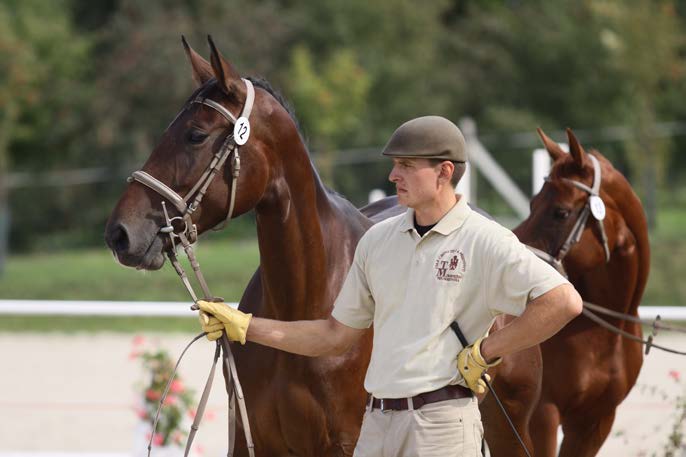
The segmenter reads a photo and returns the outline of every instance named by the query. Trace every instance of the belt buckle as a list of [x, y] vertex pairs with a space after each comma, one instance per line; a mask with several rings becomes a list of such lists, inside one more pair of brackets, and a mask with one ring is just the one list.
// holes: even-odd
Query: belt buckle
[[385, 409], [385, 403], [383, 398], [381, 399], [380, 400], [380, 408], [381, 412], [385, 414], [387, 412], [392, 410], [389, 409]]

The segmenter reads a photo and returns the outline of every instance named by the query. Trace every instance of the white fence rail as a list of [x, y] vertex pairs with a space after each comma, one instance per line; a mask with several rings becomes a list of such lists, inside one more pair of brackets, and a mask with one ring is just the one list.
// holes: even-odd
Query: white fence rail
[[[0, 300], [0, 315], [46, 315], [99, 316], [153, 316], [176, 317], [189, 317], [196, 318], [196, 314], [190, 311], [190, 302], [147, 302], [117, 301], [71, 301], [49, 300]], [[639, 311], [639, 316], [648, 319], [654, 318], [658, 315], [665, 320], [686, 320], [686, 307], [672, 306], [640, 306]], [[234, 307], [239, 306], [235, 301], [228, 304]]]

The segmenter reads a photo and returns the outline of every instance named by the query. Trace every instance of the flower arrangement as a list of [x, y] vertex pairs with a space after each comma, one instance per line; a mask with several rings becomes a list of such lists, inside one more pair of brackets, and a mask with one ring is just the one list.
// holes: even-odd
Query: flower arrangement
[[[146, 341], [138, 335], [133, 341], [134, 349], [130, 354], [130, 359], [137, 359], [141, 361], [148, 380], [142, 384], [142, 404], [136, 411], [139, 418], [148, 424], [152, 430], [153, 421], [165, 388], [173, 371], [174, 364], [167, 351], [157, 347], [146, 347]], [[185, 387], [181, 378], [177, 374], [171, 385], [160, 414], [156, 431], [152, 443], [157, 446], [182, 446], [188, 432], [183, 427], [185, 418], [193, 415], [192, 406], [194, 402], [193, 392]], [[149, 441], [152, 431], [146, 436]]]

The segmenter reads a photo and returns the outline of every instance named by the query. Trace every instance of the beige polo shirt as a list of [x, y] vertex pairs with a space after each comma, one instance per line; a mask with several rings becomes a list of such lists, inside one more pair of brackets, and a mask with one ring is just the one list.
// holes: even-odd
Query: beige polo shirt
[[373, 350], [365, 381], [365, 389], [378, 398], [402, 398], [437, 389], [449, 384], [465, 384], [456, 366], [456, 356], [462, 347], [449, 325], [456, 320], [470, 343], [486, 333], [498, 314], [520, 315], [529, 301], [568, 281], [550, 266], [539, 259], [522, 244], [511, 231], [470, 209], [463, 197], [423, 238], [414, 230], [414, 212], [411, 208], [404, 214], [383, 221], [371, 227], [358, 244], [353, 263], [332, 311], [333, 317], [343, 324], [356, 328], [366, 328], [374, 324]]

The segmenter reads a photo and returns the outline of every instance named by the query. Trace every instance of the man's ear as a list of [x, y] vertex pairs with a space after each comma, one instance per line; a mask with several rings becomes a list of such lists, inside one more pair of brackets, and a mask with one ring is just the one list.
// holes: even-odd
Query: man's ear
[[439, 176], [440, 178], [446, 180], [444, 181], [450, 183], [451, 180], [454, 172], [455, 166], [452, 162], [448, 161], [443, 161], [440, 166], [441, 166], [441, 170]]

